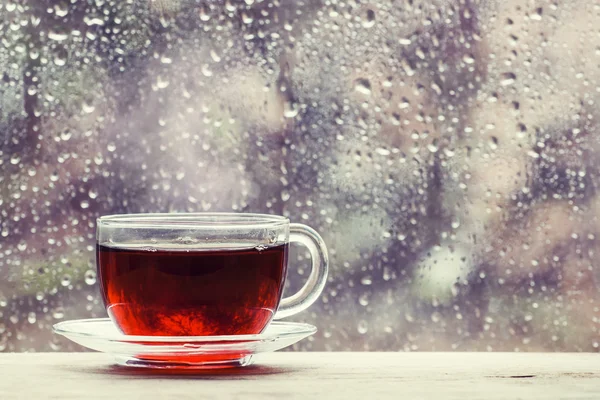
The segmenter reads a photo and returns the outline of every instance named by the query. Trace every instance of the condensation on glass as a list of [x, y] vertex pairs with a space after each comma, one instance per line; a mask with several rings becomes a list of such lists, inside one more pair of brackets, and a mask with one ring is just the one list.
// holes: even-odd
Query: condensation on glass
[[[281, 214], [316, 227], [331, 250], [331, 273], [324, 295], [311, 309], [295, 318], [318, 325], [319, 333], [296, 347], [305, 350], [418, 350], [597, 351], [599, 344], [599, 197], [600, 5], [593, 1], [491, 0], [262, 0], [86, 0], [40, 1], [7, 0], [0, 2], [0, 351], [72, 350], [76, 347], [51, 334], [51, 325], [61, 320], [104, 316], [95, 270], [94, 249], [95, 218], [108, 213], [234, 211]], [[309, 272], [309, 256], [298, 249], [292, 258], [304, 267], [291, 271], [289, 290], [299, 289]]]

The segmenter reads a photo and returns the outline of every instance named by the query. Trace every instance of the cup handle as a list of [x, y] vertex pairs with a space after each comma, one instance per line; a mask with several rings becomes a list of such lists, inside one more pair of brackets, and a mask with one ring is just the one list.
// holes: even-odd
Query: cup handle
[[312, 270], [307, 282], [297, 293], [289, 297], [283, 298], [273, 319], [281, 319], [298, 313], [306, 309], [315, 302], [323, 290], [328, 276], [329, 262], [327, 250], [325, 245], [320, 235], [313, 229], [308, 226], [301, 224], [290, 224], [290, 243], [293, 242], [299, 243], [307, 247], [310, 253], [312, 261]]

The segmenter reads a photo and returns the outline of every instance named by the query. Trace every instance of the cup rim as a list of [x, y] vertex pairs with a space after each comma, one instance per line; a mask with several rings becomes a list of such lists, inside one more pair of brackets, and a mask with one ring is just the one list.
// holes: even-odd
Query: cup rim
[[99, 227], [130, 228], [151, 228], [188, 229], [193, 228], [197, 229], [208, 228], [246, 229], [268, 227], [277, 227], [289, 224], [290, 220], [286, 217], [277, 215], [254, 213], [201, 212], [199, 213], [137, 213], [105, 215], [97, 218], [96, 222]]

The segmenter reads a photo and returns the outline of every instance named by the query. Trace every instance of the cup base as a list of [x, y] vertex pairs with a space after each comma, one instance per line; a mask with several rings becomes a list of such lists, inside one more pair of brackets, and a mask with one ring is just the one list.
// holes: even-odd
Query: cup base
[[146, 359], [142, 359], [134, 357], [120, 356], [116, 356], [115, 360], [117, 364], [126, 367], [142, 368], [180, 370], [222, 369], [227, 368], [233, 368], [249, 366], [253, 363], [253, 355], [249, 355], [234, 359], [197, 361], [191, 362], [167, 361]]

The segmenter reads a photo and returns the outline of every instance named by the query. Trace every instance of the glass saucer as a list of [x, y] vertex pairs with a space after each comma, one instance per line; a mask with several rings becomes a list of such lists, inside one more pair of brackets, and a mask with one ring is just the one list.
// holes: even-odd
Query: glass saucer
[[275, 351], [291, 345], [315, 333], [317, 329], [312, 325], [301, 323], [276, 321], [271, 323], [263, 333], [254, 335], [204, 336], [135, 336], [122, 334], [109, 318], [90, 319], [66, 321], [54, 325], [53, 331], [85, 347], [113, 355], [118, 364], [126, 366], [154, 368], [217, 368], [247, 366], [251, 364], [253, 355]]

